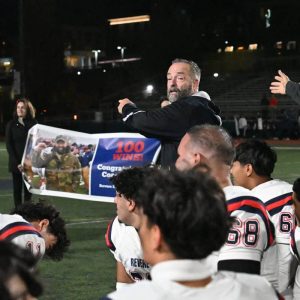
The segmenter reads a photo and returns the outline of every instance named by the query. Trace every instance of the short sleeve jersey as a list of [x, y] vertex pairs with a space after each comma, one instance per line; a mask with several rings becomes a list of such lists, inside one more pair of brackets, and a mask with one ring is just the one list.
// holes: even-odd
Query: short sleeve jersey
[[273, 223], [275, 227], [276, 238], [276, 242], [285, 244], [289, 245], [290, 235], [292, 229], [294, 225], [294, 214], [292, 206], [292, 185], [286, 182], [276, 179], [264, 183], [257, 186], [251, 190], [254, 194], [257, 197], [263, 201], [271, 217]]
[[250, 190], [244, 188], [239, 186], [228, 186], [223, 189], [226, 197], [228, 211], [235, 220], [232, 227], [229, 232], [227, 240], [225, 244], [221, 249], [219, 255], [219, 260], [237, 260], [242, 259], [246, 260], [261, 261], [263, 253], [266, 250], [274, 243], [274, 228], [272, 224], [268, 213], [263, 203], [258, 198], [254, 197]]
[[108, 226], [106, 234], [106, 243], [108, 247], [114, 256], [117, 261], [122, 263], [128, 275], [135, 281], [150, 279], [150, 266], [144, 261], [143, 257], [143, 253], [139, 237], [137, 231], [134, 227], [126, 225], [118, 220], [117, 216]]
[[0, 240], [5, 240], [10, 241], [15, 244], [23, 248], [28, 249], [36, 256], [41, 257], [45, 254], [45, 242], [40, 234], [32, 225], [19, 215], [15, 214], [14, 215], [4, 214], [0, 214]]
[[289, 246], [290, 242], [290, 235], [295, 222], [294, 212], [292, 206], [292, 185], [284, 181], [276, 179], [272, 179], [255, 187], [252, 191], [255, 195], [263, 201], [270, 215], [275, 228], [275, 236], [276, 244], [267, 251], [264, 256], [261, 267], [261, 274], [267, 278], [279, 292], [283, 292], [288, 287], [290, 274], [290, 266], [292, 259]]
[[291, 251], [293, 255], [294, 255], [298, 262], [298, 265], [295, 276], [295, 280], [293, 289], [293, 293], [294, 299], [300, 299], [300, 253], [300, 227], [298, 226], [297, 226], [292, 230], [291, 234], [291, 238], [290, 241]]

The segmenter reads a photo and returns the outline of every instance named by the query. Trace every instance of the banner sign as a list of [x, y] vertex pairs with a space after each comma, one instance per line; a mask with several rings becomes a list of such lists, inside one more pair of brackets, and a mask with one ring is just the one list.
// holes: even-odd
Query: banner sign
[[65, 197], [77, 199], [107, 202], [113, 202], [115, 194], [115, 189], [109, 179], [125, 168], [155, 164], [160, 151], [160, 142], [156, 139], [146, 138], [140, 134], [132, 133], [121, 133], [89, 134], [51, 127], [38, 124], [31, 128], [28, 134], [27, 141], [23, 157], [22, 163], [24, 171], [23, 176], [26, 185], [30, 192], [34, 194]]

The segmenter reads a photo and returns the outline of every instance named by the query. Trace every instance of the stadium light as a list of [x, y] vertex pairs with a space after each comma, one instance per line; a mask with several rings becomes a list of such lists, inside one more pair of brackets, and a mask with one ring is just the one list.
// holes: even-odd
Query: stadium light
[[124, 50], [127, 48], [125, 47], [118, 46], [117, 49], [121, 51], [121, 59], [124, 59]]
[[152, 85], [147, 85], [145, 92], [149, 95], [152, 94], [153, 90], [154, 90], [154, 86]]
[[128, 17], [118, 18], [108, 19], [109, 23], [110, 26], [117, 25], [127, 24], [132, 23], [149, 22], [150, 20], [150, 16], [148, 15], [139, 15], [141, 16], [136, 16]]
[[102, 53], [101, 52], [101, 50], [92, 50], [93, 54], [94, 52], [95, 58], [95, 66], [97, 66], [98, 62], [98, 54]]

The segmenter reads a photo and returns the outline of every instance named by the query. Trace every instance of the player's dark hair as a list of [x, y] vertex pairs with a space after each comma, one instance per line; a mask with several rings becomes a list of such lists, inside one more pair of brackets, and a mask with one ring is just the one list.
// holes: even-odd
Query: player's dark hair
[[296, 179], [293, 184], [293, 191], [296, 195], [297, 200], [300, 201], [300, 177]]
[[25, 203], [12, 211], [12, 214], [16, 214], [20, 215], [29, 222], [41, 220], [45, 219], [49, 220], [48, 232], [52, 234], [57, 237], [57, 242], [53, 246], [46, 250], [46, 255], [52, 259], [58, 261], [62, 259], [70, 244], [70, 240], [68, 239], [66, 230], [65, 226], [65, 222], [60, 216], [60, 212], [56, 210], [54, 206], [41, 203]]
[[234, 155], [234, 149], [231, 136], [229, 134], [223, 127], [217, 126], [205, 124], [206, 125], [197, 125], [190, 128], [187, 132], [194, 146], [206, 152], [211, 153], [211, 158], [217, 159], [221, 161], [227, 165], [231, 165]]
[[114, 185], [117, 192], [124, 195], [127, 199], [131, 199], [135, 200], [138, 191], [141, 187], [144, 181], [145, 175], [149, 173], [150, 172], [151, 174], [153, 168], [147, 167], [135, 167], [131, 168], [125, 169], [119, 173], [111, 178], [110, 180]]
[[157, 170], [145, 179], [146, 184], [139, 191], [136, 201], [143, 210], [148, 219], [148, 226], [157, 225], [161, 231], [165, 241], [177, 258], [184, 259], [202, 259], [206, 257], [214, 251], [219, 250], [226, 240], [231, 223], [231, 219], [227, 211], [224, 193], [218, 184], [209, 174], [195, 171], [182, 172], [176, 171]]
[[236, 152], [235, 156], [234, 161], [238, 161], [241, 165], [251, 164], [255, 172], [259, 176], [265, 176], [270, 177], [274, 169], [275, 165], [277, 161], [277, 155], [275, 151], [263, 141], [254, 139], [252, 139], [238, 145], [236, 148]]
[[35, 266], [37, 262], [37, 258], [33, 256], [29, 250], [23, 249], [16, 245], [10, 242], [4, 241], [0, 241], [0, 299], [11, 300], [10, 293], [6, 286], [7, 281], [9, 281], [12, 277], [17, 276], [24, 282], [30, 295], [37, 297], [41, 295], [43, 291], [43, 288], [41, 284], [37, 279], [35, 275]]

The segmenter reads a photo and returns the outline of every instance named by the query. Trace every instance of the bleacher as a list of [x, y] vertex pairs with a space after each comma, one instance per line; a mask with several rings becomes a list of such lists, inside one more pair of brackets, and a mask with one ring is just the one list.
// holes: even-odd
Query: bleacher
[[[271, 73], [265, 73], [258, 76], [241, 75], [233, 77], [208, 79], [201, 81], [200, 89], [208, 92], [215, 103], [221, 108], [223, 115], [227, 118], [231, 118], [236, 114], [244, 115], [250, 117], [255, 117], [262, 109], [261, 100], [265, 93], [269, 99], [271, 95], [269, 88], [270, 84], [273, 79], [275, 74]], [[277, 112], [279, 112], [283, 109], [290, 108], [299, 110], [299, 106], [291, 99], [287, 96], [283, 95], [276, 95], [275, 97], [279, 100], [277, 108]], [[294, 80], [300, 80], [300, 72], [292, 72], [287, 74]]]

